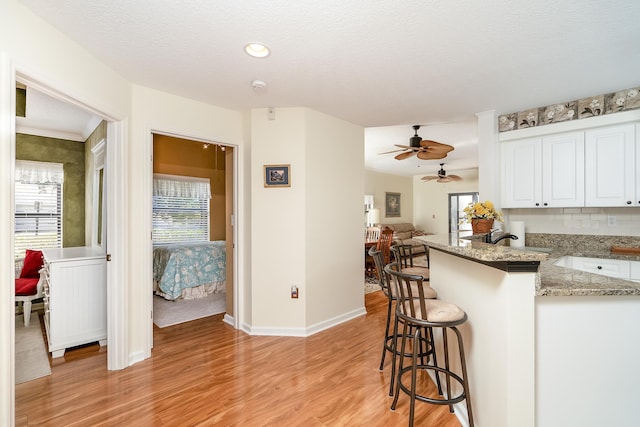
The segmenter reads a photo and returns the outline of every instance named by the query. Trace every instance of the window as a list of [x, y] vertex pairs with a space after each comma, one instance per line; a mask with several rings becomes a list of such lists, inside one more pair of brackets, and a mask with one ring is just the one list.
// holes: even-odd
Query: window
[[478, 202], [479, 196], [477, 192], [470, 193], [453, 193], [449, 194], [449, 232], [452, 232], [466, 230], [471, 230], [471, 224], [464, 222], [460, 225], [460, 221], [464, 218], [464, 208], [470, 203], [474, 203]]
[[63, 165], [58, 163], [28, 161], [16, 160], [15, 187], [15, 257], [20, 258], [24, 256], [26, 249], [58, 248], [62, 247], [62, 201]]
[[152, 233], [153, 245], [159, 245], [173, 243], [198, 242], [209, 241], [209, 217], [210, 209], [209, 202], [211, 197], [209, 179], [154, 174]]

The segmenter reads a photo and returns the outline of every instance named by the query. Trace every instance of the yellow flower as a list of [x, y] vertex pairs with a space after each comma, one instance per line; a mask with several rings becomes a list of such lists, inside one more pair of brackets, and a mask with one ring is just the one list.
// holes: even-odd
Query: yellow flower
[[464, 208], [464, 217], [461, 222], [470, 222], [474, 219], [492, 219], [497, 220], [501, 222], [503, 221], [503, 217], [501, 212], [496, 210], [493, 203], [490, 201], [485, 201], [483, 202], [471, 203]]

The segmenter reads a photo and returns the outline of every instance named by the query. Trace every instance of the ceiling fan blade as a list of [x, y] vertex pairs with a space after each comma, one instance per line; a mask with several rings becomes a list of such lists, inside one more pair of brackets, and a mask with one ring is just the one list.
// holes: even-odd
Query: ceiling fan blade
[[418, 151], [417, 156], [418, 158], [424, 160], [435, 160], [444, 158], [448, 155], [445, 153], [436, 153], [428, 151]]
[[459, 181], [463, 179], [463, 178], [457, 175], [447, 175], [448, 178], [453, 181]]
[[398, 150], [386, 151], [388, 152], [378, 153], [382, 155], [383, 154], [387, 154], [399, 152], [404, 151], [406, 151], [406, 149], [396, 149]]
[[395, 159], [399, 160], [403, 160], [408, 158], [412, 156], [417, 153], [414, 151], [409, 151], [397, 155], [396, 154]]
[[432, 180], [440, 178], [437, 176], [425, 176], [421, 178], [423, 180], [427, 182]]
[[452, 151], [453, 151], [453, 147], [444, 145], [440, 145], [436, 146], [432, 146], [422, 147], [421, 150], [424, 151], [431, 152], [444, 153], [448, 153]]
[[451, 152], [454, 148], [454, 147], [450, 145], [431, 140], [423, 140], [420, 145], [423, 147], [435, 148], [446, 149]]
[[448, 177], [443, 177], [445, 178], [440, 178], [435, 182], [442, 183], [447, 183], [451, 181], [452, 180]]
[[400, 147], [400, 149], [390, 151], [381, 153], [378, 154], [386, 154], [403, 151], [408, 150], [410, 150], [416, 152], [421, 150], [421, 148], [419, 147], [412, 147], [404, 145], [394, 144], [396, 147]]

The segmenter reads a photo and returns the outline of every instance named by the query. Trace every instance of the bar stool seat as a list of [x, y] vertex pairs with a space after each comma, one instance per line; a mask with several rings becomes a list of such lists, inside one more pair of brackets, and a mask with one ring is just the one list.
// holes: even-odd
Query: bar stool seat
[[425, 266], [414, 265], [413, 261], [412, 246], [407, 244], [393, 245], [390, 250], [394, 253], [394, 258], [401, 266], [401, 270], [403, 273], [422, 276], [424, 281], [429, 281], [430, 277], [429, 268]]
[[[454, 405], [466, 399], [467, 413], [470, 427], [474, 426], [462, 336], [457, 327], [467, 321], [467, 315], [459, 306], [439, 300], [425, 298], [422, 285], [422, 277], [418, 275], [410, 275], [399, 269], [399, 265], [390, 264], [385, 267], [385, 272], [391, 277], [397, 293], [396, 314], [397, 321], [403, 324], [403, 331], [397, 335], [401, 342], [401, 347], [397, 354], [404, 355], [409, 344], [413, 348], [410, 366], [404, 366], [404, 356], [399, 358], [394, 399], [390, 409], [395, 410], [399, 399], [400, 390], [410, 396], [409, 426], [414, 426], [415, 400], [428, 403], [449, 406], [451, 413]], [[431, 371], [435, 376], [440, 398], [428, 397], [417, 392], [417, 370]], [[457, 337], [461, 374], [454, 372], [450, 365], [450, 355], [448, 341], [448, 331], [452, 331]], [[436, 357], [434, 333], [438, 328], [442, 331], [442, 348], [444, 356], [444, 366], [440, 366]], [[421, 357], [422, 343], [426, 339], [434, 348], [430, 358]], [[462, 390], [458, 392], [452, 391], [451, 382], [460, 384]], [[440, 375], [444, 375], [446, 384], [445, 392], [442, 394]], [[411, 334], [407, 333], [411, 328], [415, 332]]]
[[[380, 286], [388, 300], [387, 315], [383, 344], [382, 353], [379, 369], [381, 372], [384, 368], [385, 358], [388, 351], [393, 357], [390, 385], [388, 394], [392, 397], [394, 388], [396, 362], [395, 361], [397, 355], [395, 349], [397, 348], [396, 341], [398, 326], [393, 305], [397, 299], [395, 287], [391, 285], [390, 277], [384, 270], [384, 261], [382, 252], [373, 247], [368, 251], [373, 259], [376, 266], [377, 274]], [[416, 282], [412, 284], [413, 288], [412, 292], [417, 295], [419, 291], [427, 298], [437, 298], [437, 293], [435, 289], [431, 288], [427, 282], [419, 285]], [[427, 356], [430, 350], [426, 343], [423, 352], [423, 356]], [[390, 332], [390, 326], [393, 319], [393, 332]], [[418, 285], [423, 287], [422, 292], [417, 289]], [[404, 355], [410, 357], [411, 353]], [[407, 333], [412, 333], [412, 330]]]

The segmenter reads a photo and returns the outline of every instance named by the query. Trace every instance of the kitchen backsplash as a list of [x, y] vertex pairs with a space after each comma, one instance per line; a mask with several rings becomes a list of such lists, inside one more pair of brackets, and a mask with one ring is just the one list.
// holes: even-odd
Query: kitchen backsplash
[[502, 227], [505, 231], [509, 231], [509, 221], [524, 221], [526, 233], [542, 233], [590, 235], [627, 236], [640, 236], [640, 207], [631, 207], [627, 208], [555, 208], [533, 209], [504, 209], [505, 221]]
[[535, 247], [558, 248], [563, 248], [596, 253], [609, 253], [612, 246], [628, 247], [635, 248], [640, 247], [640, 237], [608, 235], [597, 236], [591, 235], [574, 235], [550, 234], [526, 233], [526, 237], [527, 246]]

